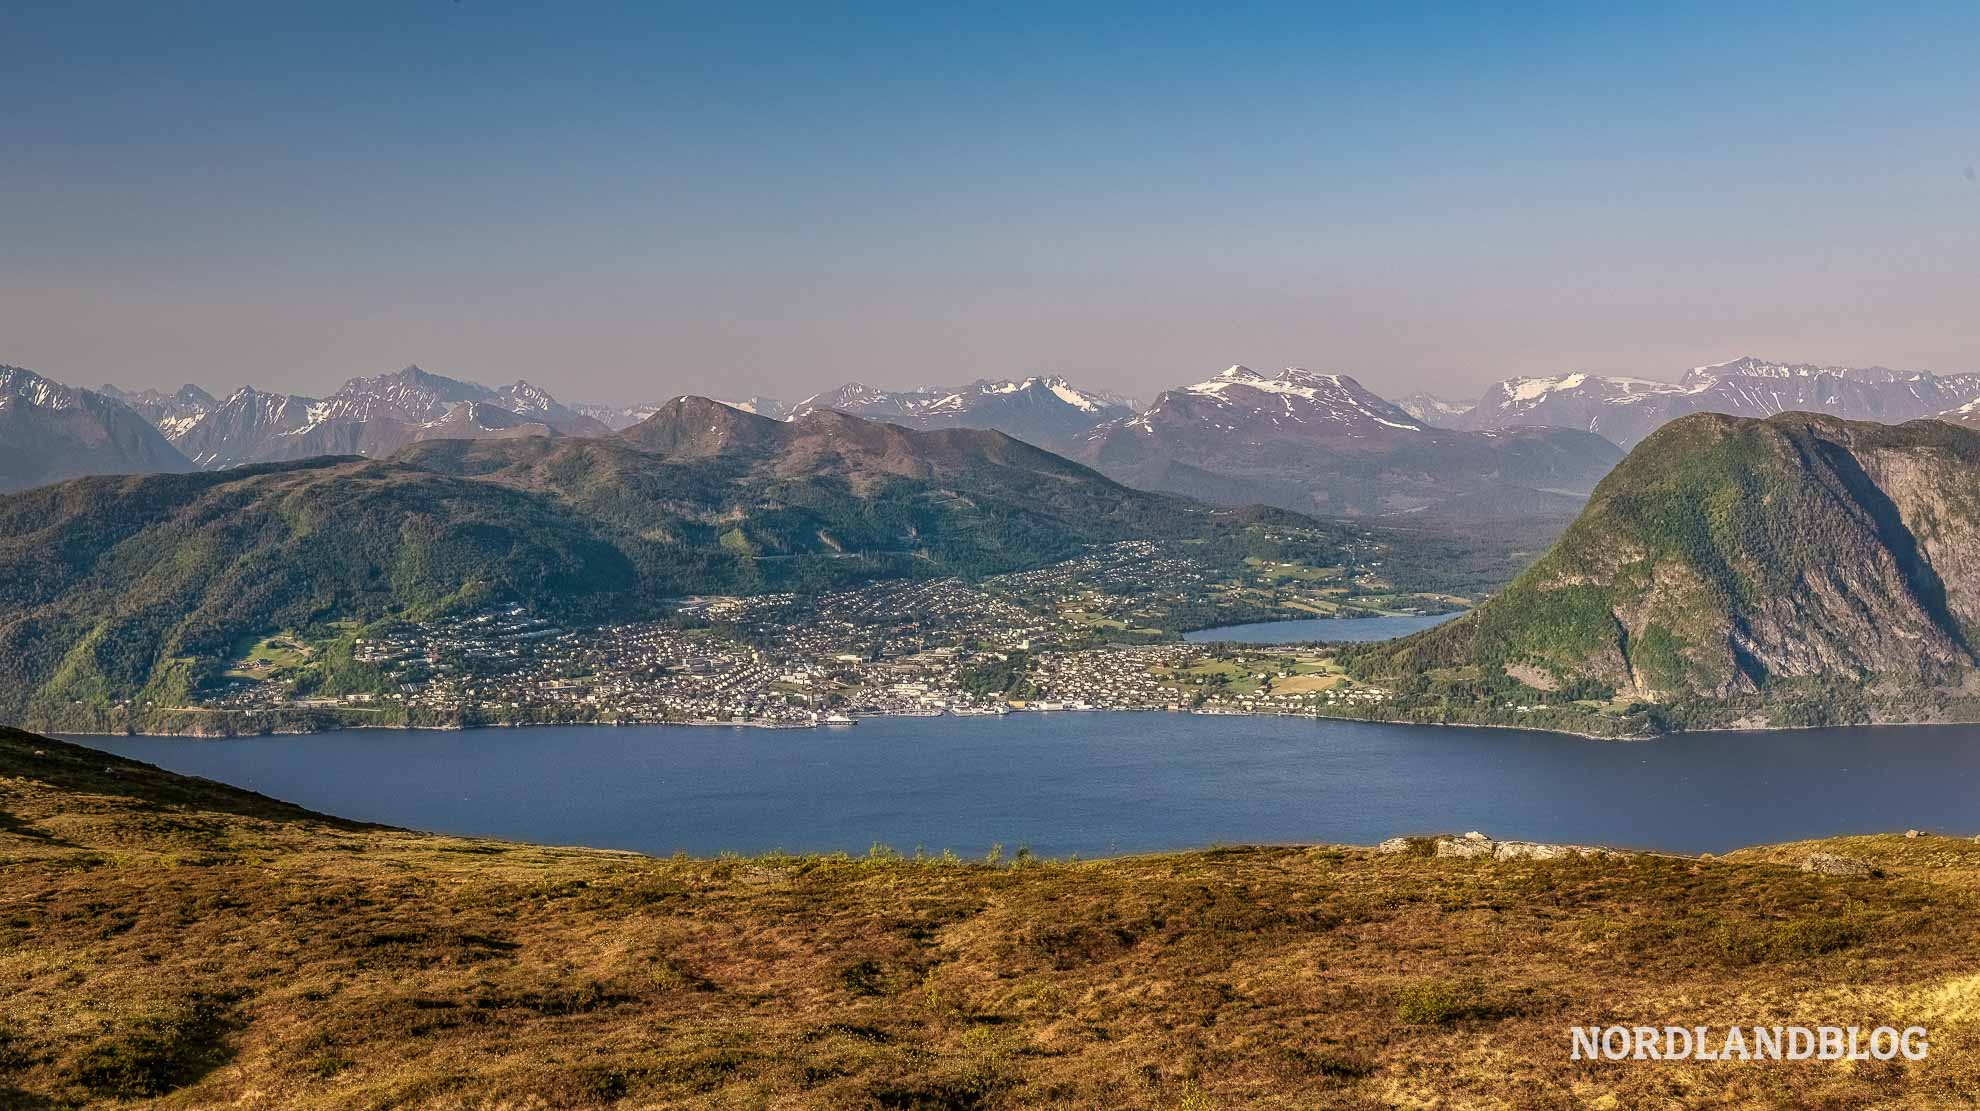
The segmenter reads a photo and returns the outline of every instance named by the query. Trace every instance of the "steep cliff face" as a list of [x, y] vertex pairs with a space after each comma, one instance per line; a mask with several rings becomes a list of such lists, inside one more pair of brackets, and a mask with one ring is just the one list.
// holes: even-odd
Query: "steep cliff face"
[[1784, 679], [1938, 675], [1974, 667], [1980, 632], [1980, 434], [1932, 420], [1892, 427], [1795, 412], [1760, 421], [1708, 414], [1679, 419], [1645, 440], [1597, 489], [1585, 511], [1548, 554], [1476, 614], [1397, 646], [1399, 657], [1427, 666], [1470, 663], [1542, 690], [1580, 683], [1651, 701], [1750, 694]]

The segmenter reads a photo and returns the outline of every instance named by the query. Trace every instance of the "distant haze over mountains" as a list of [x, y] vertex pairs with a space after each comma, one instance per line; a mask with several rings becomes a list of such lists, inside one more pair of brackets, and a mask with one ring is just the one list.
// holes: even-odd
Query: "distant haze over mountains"
[[1024, 440], [1057, 449], [1070, 444], [1099, 423], [1129, 415], [1135, 410], [1133, 401], [1115, 395], [1083, 391], [1058, 376], [1035, 376], [1016, 381], [979, 380], [963, 387], [927, 387], [911, 391], [883, 391], [855, 383], [807, 398], [790, 408], [789, 416], [799, 416], [821, 409], [832, 409], [864, 417], [925, 429], [952, 427], [995, 429]]
[[433, 374], [413, 365], [393, 374], [351, 379], [331, 397], [320, 399], [241, 388], [224, 400], [186, 405], [163, 430], [197, 466], [208, 468], [336, 454], [385, 455], [410, 442], [437, 437], [470, 439], [528, 434], [553, 435], [601, 435], [611, 430], [604, 423], [565, 407], [545, 391], [523, 381], [497, 389]]
[[1584, 374], [1510, 379], [1488, 388], [1476, 404], [1462, 411], [1441, 413], [1449, 427], [1475, 429], [1544, 426], [1583, 428], [1629, 448], [1672, 419], [1700, 411], [1761, 418], [1792, 411], [1817, 412], [1844, 418], [1894, 423], [1952, 413], [1980, 398], [1980, 373], [1942, 376], [1927, 372], [1778, 363], [1749, 356], [1723, 363], [1693, 368], [1675, 382]]
[[[917, 429], [964, 428], [996, 430], [1041, 446], [1063, 449], [1099, 423], [1132, 413], [1135, 402], [1115, 395], [1081, 390], [1059, 376], [1035, 376], [1013, 380], [980, 379], [963, 386], [929, 386], [897, 391], [853, 381], [795, 402], [760, 396], [723, 400], [724, 405], [780, 421], [828, 409]], [[592, 416], [615, 430], [634, 425], [661, 410], [666, 401], [630, 406], [577, 405], [577, 411]]]
[[79, 476], [96, 474], [178, 472], [192, 470], [192, 464], [143, 416], [118, 401], [92, 391], [65, 386], [21, 368], [0, 366], [0, 492], [21, 489]]
[[[1163, 392], [1147, 406], [1048, 375], [899, 390], [850, 383], [795, 401], [756, 396], [724, 401], [738, 410], [781, 421], [828, 409], [916, 429], [987, 428], [1077, 458], [1124, 482], [1226, 503], [1262, 502], [1313, 513], [1543, 516], [1569, 513], [1620, 454], [1602, 442], [1627, 448], [1670, 419], [1698, 411], [1762, 417], [1794, 409], [1891, 422], [1931, 416], [1980, 425], [1980, 376], [1780, 363], [1750, 357], [1690, 370], [1675, 382], [1576, 373], [1501, 381], [1473, 402], [1419, 393], [1391, 403], [1350, 376], [1298, 369], [1266, 375], [1241, 367]], [[408, 444], [435, 439], [598, 436], [639, 424], [669, 404], [663, 400], [627, 406], [565, 401], [526, 381], [496, 388], [411, 367], [394, 373], [353, 378], [327, 397], [292, 395], [245, 386], [222, 398], [191, 384], [174, 391], [71, 388], [23, 370], [7, 370], [5, 434], [0, 436], [0, 490], [85, 474], [206, 469], [327, 454], [387, 455]]]
[[1403, 512], [1496, 516], [1570, 513], [1622, 454], [1614, 445], [1593, 434], [1563, 428], [1474, 433], [1433, 428], [1347, 376], [1290, 368], [1270, 376], [1235, 365], [1210, 379], [1164, 392], [1144, 411], [1100, 426], [1074, 451], [1077, 457], [1125, 483], [1232, 504], [1260, 502], [1311, 513], [1361, 515]]
[[1424, 392], [1419, 392], [1399, 399], [1396, 403], [1399, 408], [1425, 424], [1437, 427], [1451, 427], [1473, 408], [1473, 403], [1453, 401]]

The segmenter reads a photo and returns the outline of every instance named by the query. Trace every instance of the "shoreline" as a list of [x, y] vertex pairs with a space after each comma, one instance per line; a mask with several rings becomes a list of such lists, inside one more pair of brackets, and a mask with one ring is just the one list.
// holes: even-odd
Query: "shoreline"
[[1687, 736], [1762, 733], [1835, 729], [1940, 726], [1980, 726], [1979, 720], [1887, 721], [1825, 725], [1782, 725], [1730, 726], [1629, 734], [1610, 734], [1512, 723], [1416, 720], [1324, 714], [1267, 713], [1229, 710], [1177, 710], [1164, 707], [1091, 707], [1080, 709], [1038, 710], [1014, 707], [1006, 713], [874, 713], [854, 715], [851, 722], [788, 723], [755, 721], [540, 721], [434, 725], [336, 724], [321, 728], [224, 733], [142, 730], [114, 731], [34, 728], [29, 731], [69, 737], [139, 737], [196, 740], [227, 740], [308, 736], [356, 730], [395, 730], [449, 732], [556, 727], [618, 728], [673, 727], [790, 730], [850, 729], [865, 720], [907, 718], [1002, 718], [1020, 714], [1065, 715], [1096, 713], [1145, 714], [1182, 714], [1207, 717], [1298, 719], [1316, 722], [1341, 722], [1435, 729], [1461, 728], [1499, 730], [1565, 736], [1584, 740], [1626, 744]]

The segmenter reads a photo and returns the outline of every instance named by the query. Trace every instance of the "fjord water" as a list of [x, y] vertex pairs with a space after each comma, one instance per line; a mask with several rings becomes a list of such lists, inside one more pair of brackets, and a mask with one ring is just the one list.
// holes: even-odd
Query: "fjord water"
[[679, 726], [578, 726], [463, 731], [360, 730], [304, 736], [231, 739], [75, 737], [107, 751], [244, 787], [335, 815], [442, 832], [668, 853], [866, 850], [874, 844], [978, 854], [995, 842], [1048, 855], [1103, 855], [1238, 843], [1372, 843], [1397, 834], [1480, 830], [1495, 836], [1698, 852], [1810, 837], [1919, 828], [1966, 835], [1980, 830], [1980, 726], [1895, 727], [1689, 735], [1627, 744], [1524, 731], [1145, 712], [1056, 712], [989, 718], [878, 718], [851, 727], [793, 730]]
[[1183, 640], [1192, 643], [1290, 644], [1318, 642], [1361, 642], [1387, 640], [1436, 626], [1462, 614], [1451, 613], [1422, 616], [1384, 616], [1360, 618], [1323, 618], [1261, 622], [1205, 629], [1184, 634]]

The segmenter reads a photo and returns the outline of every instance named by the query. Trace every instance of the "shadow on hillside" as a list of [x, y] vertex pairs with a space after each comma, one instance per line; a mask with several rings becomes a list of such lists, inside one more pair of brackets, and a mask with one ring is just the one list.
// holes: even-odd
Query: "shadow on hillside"
[[1849, 494], [1871, 519], [1880, 538], [1891, 553], [1905, 582], [1922, 609], [1956, 646], [1972, 657], [1974, 648], [1967, 643], [1960, 620], [1951, 612], [1946, 585], [1922, 551], [1915, 536], [1904, 523], [1901, 512], [1889, 496], [1871, 479], [1855, 456], [1837, 445], [1822, 442], [1817, 447], [1844, 483]]
[[[0, 835], [10, 835], [37, 841], [49, 846], [74, 847], [70, 842], [59, 838], [21, 819], [8, 811], [0, 810]], [[10, 1104], [0, 1103], [0, 1107], [13, 1106]]]
[[[179, 775], [160, 768], [79, 745], [0, 726], [0, 775], [38, 781], [57, 790], [126, 798], [147, 808], [203, 810], [273, 821], [304, 821], [349, 831], [391, 828], [329, 816], [249, 791], [197, 777]], [[0, 811], [0, 829], [31, 837], [47, 835]]]

